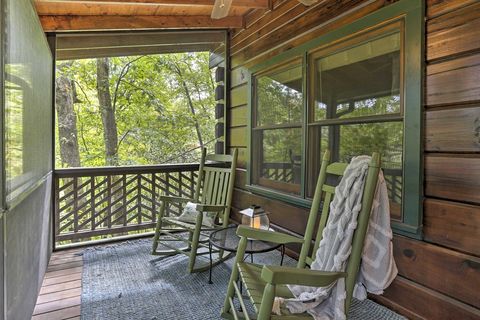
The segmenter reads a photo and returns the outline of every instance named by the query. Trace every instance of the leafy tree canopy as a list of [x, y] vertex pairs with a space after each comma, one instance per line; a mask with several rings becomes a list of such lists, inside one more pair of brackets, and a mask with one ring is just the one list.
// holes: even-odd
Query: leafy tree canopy
[[[209, 52], [136, 56], [107, 58], [108, 68], [108, 84], [118, 137], [118, 144], [116, 148], [118, 165], [138, 165], [189, 162], [197, 160], [200, 152], [198, 147], [203, 144], [213, 148], [215, 119], [214, 114], [214, 83], [209, 65]], [[63, 139], [69, 141], [71, 136], [77, 139], [81, 166], [86, 167], [104, 166], [108, 164], [105, 158], [105, 142], [103, 138], [105, 128], [102, 122], [102, 108], [99, 102], [97, 68], [98, 59], [82, 59], [84, 60], [62, 61], [57, 64], [57, 78], [66, 77], [71, 81], [71, 91], [76, 124], [76, 133], [73, 129], [70, 134], [57, 135], [57, 147]], [[67, 167], [69, 162], [61, 157], [58, 146], [56, 160], [56, 167]], [[57, 99], [57, 112], [59, 103], [66, 103]], [[57, 123], [63, 123], [59, 117]]]

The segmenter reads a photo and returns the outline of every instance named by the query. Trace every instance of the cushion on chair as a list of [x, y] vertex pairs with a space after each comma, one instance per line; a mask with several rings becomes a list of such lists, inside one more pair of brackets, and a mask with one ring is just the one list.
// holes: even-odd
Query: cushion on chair
[[[197, 203], [188, 202], [187, 203], [184, 208], [181, 215], [177, 218], [180, 221], [190, 223], [196, 223], [196, 219], [199, 212], [196, 208], [197, 208]], [[209, 227], [213, 227], [214, 225], [215, 213], [210, 213], [206, 212], [208, 213], [204, 213], [204, 216], [202, 220], [202, 225]]]

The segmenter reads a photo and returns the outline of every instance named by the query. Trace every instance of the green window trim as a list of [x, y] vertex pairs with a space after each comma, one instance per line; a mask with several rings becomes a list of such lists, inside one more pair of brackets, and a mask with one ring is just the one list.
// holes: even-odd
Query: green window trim
[[[247, 171], [247, 188], [252, 192], [270, 198], [303, 207], [311, 206], [311, 201], [305, 197], [305, 185], [307, 152], [306, 139], [308, 127], [307, 114], [309, 89], [307, 85], [309, 69], [308, 62], [309, 54], [319, 48], [330, 44], [340, 39], [349, 37], [353, 34], [362, 32], [399, 21], [403, 21], [404, 47], [404, 70], [403, 105], [408, 107], [403, 110], [404, 135], [403, 158], [403, 209], [402, 221], [392, 221], [392, 227], [395, 233], [422, 240], [423, 192], [423, 135], [422, 131], [423, 115], [424, 40], [424, 0], [402, 0], [378, 10], [358, 20], [297, 47], [291, 49], [253, 67], [249, 69], [248, 96], [248, 112], [247, 141], [248, 152]], [[253, 107], [254, 75], [265, 70], [273, 68], [295, 58], [303, 59], [303, 84], [304, 92], [302, 150], [303, 161], [301, 167], [301, 193], [297, 195], [290, 195], [274, 190], [252, 184], [252, 163], [253, 159], [252, 150]]]

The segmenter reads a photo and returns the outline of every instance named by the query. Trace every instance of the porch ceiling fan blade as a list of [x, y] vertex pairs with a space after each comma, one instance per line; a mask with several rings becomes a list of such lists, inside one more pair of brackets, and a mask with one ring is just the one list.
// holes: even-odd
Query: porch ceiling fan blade
[[310, 6], [318, 2], [320, 0], [298, 0], [298, 1], [306, 6]]
[[232, 3], [233, 0], [215, 0], [211, 16], [212, 19], [220, 19], [225, 17], [228, 16]]

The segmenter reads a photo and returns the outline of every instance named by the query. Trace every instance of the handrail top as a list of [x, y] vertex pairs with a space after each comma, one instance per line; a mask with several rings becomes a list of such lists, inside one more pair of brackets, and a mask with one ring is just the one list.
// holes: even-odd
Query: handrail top
[[138, 174], [158, 172], [192, 171], [199, 169], [199, 163], [182, 163], [178, 164], [170, 164], [148, 165], [122, 166], [87, 167], [65, 168], [54, 169], [54, 176], [59, 178], [64, 177], [87, 176], [97, 175], [130, 174]]

